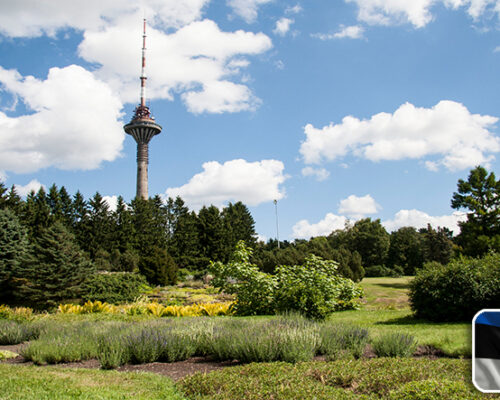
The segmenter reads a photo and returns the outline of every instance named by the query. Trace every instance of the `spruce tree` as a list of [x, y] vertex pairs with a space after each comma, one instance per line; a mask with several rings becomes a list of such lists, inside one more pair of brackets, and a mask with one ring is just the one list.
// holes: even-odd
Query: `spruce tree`
[[204, 207], [199, 211], [197, 220], [198, 224], [198, 234], [202, 260], [200, 260], [200, 268], [204, 268], [209, 265], [209, 261], [225, 261], [226, 249], [227, 247], [225, 239], [225, 234], [223, 222], [218, 208], [213, 205], [209, 207]]
[[64, 226], [61, 222], [57, 221], [53, 225], [42, 230], [39, 237], [35, 240], [33, 250], [29, 259], [20, 269], [20, 283], [19, 292], [22, 299], [36, 309], [46, 309], [55, 307], [63, 301], [78, 299], [81, 293], [82, 285], [86, 278], [94, 272], [93, 264], [88, 260], [75, 242], [75, 238]]
[[12, 303], [16, 279], [21, 275], [20, 268], [27, 258], [29, 247], [28, 235], [25, 229], [21, 224], [17, 216], [10, 210], [0, 210], [0, 299], [0, 303]]

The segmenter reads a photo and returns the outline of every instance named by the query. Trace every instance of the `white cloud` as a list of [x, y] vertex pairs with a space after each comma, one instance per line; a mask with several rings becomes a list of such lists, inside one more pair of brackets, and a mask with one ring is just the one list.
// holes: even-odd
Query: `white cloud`
[[355, 195], [351, 195], [347, 198], [340, 201], [339, 210], [337, 211], [341, 214], [345, 214], [354, 219], [360, 219], [370, 214], [376, 214], [381, 208], [369, 194], [361, 197]]
[[22, 197], [25, 197], [34, 190], [35, 193], [39, 191], [39, 189], [43, 187], [45, 191], [46, 190], [46, 186], [42, 184], [41, 184], [38, 180], [34, 179], [24, 186], [15, 184], [15, 189], [18, 195]]
[[[234, 32], [223, 32], [212, 20], [194, 21], [169, 35], [158, 29], [148, 28], [148, 62], [147, 66], [149, 99], [173, 99], [173, 92], [181, 93], [188, 109], [195, 113], [206, 112], [235, 112], [245, 110], [254, 110], [259, 101], [247, 86], [233, 82], [241, 71], [249, 65], [248, 60], [242, 59], [242, 55], [254, 55], [263, 53], [272, 47], [272, 43], [268, 36], [261, 33], [245, 32], [241, 30]], [[111, 26], [103, 30], [85, 32], [83, 41], [79, 46], [79, 55], [88, 61], [102, 65], [95, 73], [111, 85], [125, 102], [134, 102], [138, 100], [138, 73], [140, 41], [140, 25], [131, 23]], [[137, 59], [137, 63], [130, 62]]]
[[301, 172], [303, 176], [315, 176], [318, 181], [322, 181], [326, 180], [329, 176], [330, 174], [326, 169], [322, 168], [315, 168], [308, 166], [303, 168]]
[[292, 229], [293, 233], [292, 234], [293, 238], [300, 239], [308, 239], [312, 237], [329, 235], [332, 231], [340, 229], [344, 229], [345, 225], [348, 220], [345, 216], [341, 216], [331, 213], [327, 213], [324, 219], [315, 224], [311, 224], [308, 220], [302, 220], [298, 222], [294, 225]]
[[468, 15], [476, 21], [483, 15], [492, 14], [500, 15], [500, 0], [344, 0], [349, 3], [355, 3], [358, 7], [358, 20], [373, 25], [394, 25], [404, 23], [410, 23], [416, 28], [422, 28], [432, 21], [433, 17], [431, 12], [431, 8], [440, 4], [452, 9], [465, 8]]
[[289, 18], [284, 17], [276, 21], [275, 29], [272, 32], [280, 36], [285, 36], [289, 31], [291, 26], [294, 22], [294, 20]]
[[327, 40], [347, 38], [354, 39], [359, 39], [363, 38], [364, 28], [358, 25], [352, 26], [345, 26], [341, 25], [341, 29], [337, 32], [332, 34], [324, 34], [320, 33], [312, 34], [310, 35], [321, 40]]
[[303, 11], [303, 8], [298, 4], [294, 5], [296, 6], [287, 7], [285, 10], [285, 13], [289, 15], [292, 14], [297, 14]]
[[227, 0], [228, 6], [232, 8], [234, 13], [244, 19], [248, 23], [252, 23], [256, 21], [258, 14], [258, 8], [262, 5], [270, 2], [273, 0]]
[[300, 151], [306, 163], [315, 164], [340, 158], [349, 154], [372, 161], [433, 158], [427, 167], [434, 170], [439, 166], [443, 166], [452, 171], [466, 169], [479, 164], [486, 165], [494, 159], [493, 153], [500, 151], [500, 139], [490, 130], [499, 119], [495, 117], [486, 115], [473, 114], [462, 104], [451, 101], [442, 101], [432, 108], [419, 108], [409, 103], [403, 104], [393, 113], [379, 113], [366, 120], [361, 120], [352, 116], [345, 116], [340, 124], [332, 124], [319, 129], [310, 124], [306, 125], [304, 129], [306, 140], [301, 144]]
[[87, 0], [84, 7], [77, 0], [52, 0], [48, 2], [42, 2], [30, 0], [17, 0], [12, 2], [3, 2], [0, 6], [0, 33], [13, 37], [35, 37], [45, 35], [54, 36], [58, 30], [72, 28], [83, 31], [97, 31], [107, 26], [116, 24], [120, 20], [128, 20], [132, 14], [141, 19], [144, 15], [154, 23], [165, 27], [177, 28], [196, 20], [201, 17], [203, 7], [208, 4], [210, 0], [143, 0], [139, 3], [135, 0]]
[[63, 169], [90, 169], [98, 167], [102, 161], [111, 161], [119, 156], [124, 138], [123, 126], [119, 121], [122, 104], [107, 85], [95, 78], [92, 73], [74, 64], [64, 68], [51, 68], [45, 81], [30, 76], [24, 77], [14, 70], [6, 70], [0, 67], [0, 84], [4, 90], [19, 97], [33, 113], [11, 118], [0, 111], [0, 170], [12, 171], [18, 173], [25, 173], [52, 166]]
[[410, 0], [412, 1], [400, 0], [346, 0], [346, 2], [358, 4], [358, 20], [375, 25], [388, 25], [408, 22], [412, 24], [417, 28], [421, 28], [432, 20], [432, 16], [429, 10], [434, 0]]
[[383, 221], [382, 223], [386, 229], [390, 232], [406, 226], [412, 226], [418, 229], [427, 227], [427, 224], [431, 224], [435, 228], [439, 226], [448, 228], [456, 234], [460, 233], [460, 228], [458, 226], [458, 221], [465, 221], [467, 218], [465, 212], [454, 212], [450, 215], [436, 216], [431, 216], [424, 212], [414, 209], [410, 210], [400, 210], [392, 220]]
[[[248, 87], [240, 84], [245, 82], [245, 76], [240, 73], [248, 64], [234, 68], [234, 61], [242, 55], [253, 55], [263, 53], [272, 47], [272, 42], [265, 34], [240, 31], [224, 32], [212, 20], [201, 20], [204, 8], [210, 0], [144, 0], [139, 3], [134, 0], [88, 0], [83, 7], [77, 6], [75, 0], [52, 0], [47, 4], [26, 0], [0, 5], [0, 32], [10, 37], [54, 35], [61, 29], [75, 28], [83, 33], [83, 39], [78, 48], [79, 55], [87, 61], [101, 66], [95, 72], [97, 77], [110, 85], [114, 92], [119, 94], [122, 102], [137, 102], [139, 97], [138, 77], [140, 62], [142, 19], [144, 15], [148, 18], [148, 99], [173, 99], [173, 93], [181, 93], [189, 109], [198, 112], [233, 112], [245, 110], [254, 110], [259, 103]], [[200, 97], [214, 101], [219, 105], [200, 110]], [[223, 86], [225, 90], [213, 90]], [[193, 99], [194, 105], [188, 102]]]
[[203, 171], [193, 176], [188, 183], [180, 187], [166, 189], [166, 196], [174, 198], [179, 195], [192, 209], [198, 209], [205, 205], [211, 204], [221, 207], [228, 201], [234, 202], [239, 201], [251, 206], [255, 206], [265, 202], [283, 199], [285, 192], [280, 186], [288, 178], [284, 173], [284, 166], [281, 161], [273, 160], [263, 160], [259, 162], [251, 162], [241, 159], [236, 159], [221, 164], [215, 161], [207, 162], [202, 165]]
[[111, 196], [103, 196], [103, 200], [107, 203], [108, 206], [110, 211], [116, 211], [118, 202], [118, 197], [115, 195]]

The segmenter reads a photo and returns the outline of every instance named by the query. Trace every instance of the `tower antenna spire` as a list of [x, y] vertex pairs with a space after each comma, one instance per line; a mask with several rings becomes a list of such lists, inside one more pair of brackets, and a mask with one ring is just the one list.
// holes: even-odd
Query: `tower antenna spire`
[[145, 73], [146, 61], [146, 20], [144, 17], [143, 22], [142, 68], [140, 79], [141, 83], [140, 103], [135, 109], [131, 122], [125, 125], [124, 129], [126, 133], [131, 135], [135, 140], [137, 144], [137, 189], [136, 196], [144, 199], [148, 199], [148, 175], [149, 153], [149, 143], [152, 138], [161, 132], [162, 127], [156, 123], [154, 118], [151, 114], [149, 108], [146, 104], [146, 82], [147, 78]]
[[143, 107], [147, 106], [146, 105], [146, 82], [147, 78], [145, 73], [146, 63], [146, 18], [144, 18], [143, 21], [143, 35], [142, 58], [142, 67], [140, 79], [141, 83], [140, 104]]

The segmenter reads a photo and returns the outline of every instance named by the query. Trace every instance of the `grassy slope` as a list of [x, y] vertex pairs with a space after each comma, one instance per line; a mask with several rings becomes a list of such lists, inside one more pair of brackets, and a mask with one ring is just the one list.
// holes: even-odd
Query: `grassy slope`
[[361, 284], [365, 292], [364, 303], [361, 310], [340, 312], [332, 315], [330, 319], [338, 322], [355, 324], [368, 328], [374, 337], [384, 332], [401, 331], [409, 333], [415, 336], [421, 345], [431, 345], [440, 349], [450, 356], [460, 356], [471, 357], [471, 323], [434, 323], [413, 318], [408, 302], [407, 290], [410, 277], [402, 278], [365, 278]]
[[150, 399], [181, 400], [185, 399], [179, 393], [170, 379], [149, 373], [122, 373], [111, 371], [46, 367], [21, 366], [4, 364], [0, 364], [0, 400], [16, 400], [63, 400], [70, 399], [143, 400]]

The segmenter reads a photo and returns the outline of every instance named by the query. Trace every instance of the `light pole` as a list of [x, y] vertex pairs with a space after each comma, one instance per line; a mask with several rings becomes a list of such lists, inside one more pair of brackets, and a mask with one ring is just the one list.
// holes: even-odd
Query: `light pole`
[[278, 213], [277, 202], [277, 201], [275, 198], [274, 203], [275, 207], [276, 223], [277, 241], [278, 245], [278, 249], [280, 248], [279, 233]]

